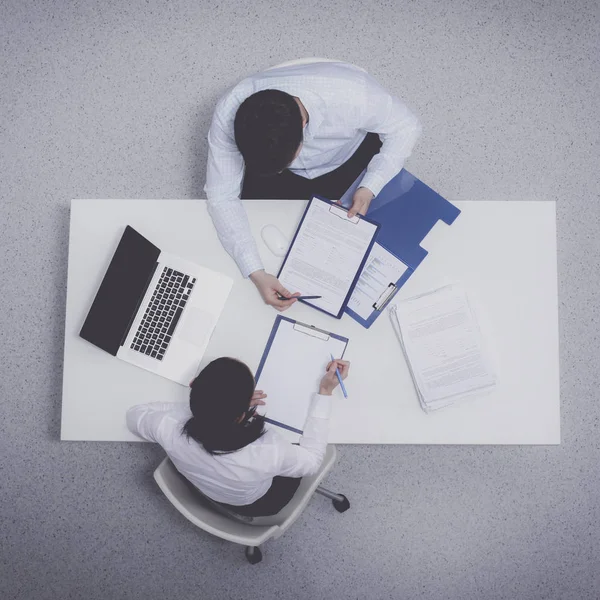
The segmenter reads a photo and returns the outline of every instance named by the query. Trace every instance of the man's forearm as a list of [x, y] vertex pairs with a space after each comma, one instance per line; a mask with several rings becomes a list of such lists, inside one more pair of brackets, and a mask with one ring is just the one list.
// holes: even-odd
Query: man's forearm
[[221, 198], [209, 197], [207, 204], [208, 211], [212, 219], [219, 238], [224, 248], [235, 261], [243, 276], [248, 277], [251, 273], [264, 268], [254, 239], [251, 232], [246, 212], [239, 198]]

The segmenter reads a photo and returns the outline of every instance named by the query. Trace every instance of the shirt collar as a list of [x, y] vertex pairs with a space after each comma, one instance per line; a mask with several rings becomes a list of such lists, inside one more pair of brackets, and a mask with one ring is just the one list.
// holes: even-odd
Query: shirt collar
[[297, 95], [305, 108], [309, 116], [308, 123], [304, 129], [303, 134], [303, 141], [311, 141], [318, 131], [324, 119], [324, 103], [322, 99], [314, 93], [308, 91], [304, 91]]

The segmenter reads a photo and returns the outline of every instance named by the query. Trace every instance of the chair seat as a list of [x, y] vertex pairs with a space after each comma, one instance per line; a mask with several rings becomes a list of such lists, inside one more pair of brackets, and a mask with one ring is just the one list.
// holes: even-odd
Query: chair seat
[[337, 455], [334, 445], [328, 445], [323, 462], [317, 474], [307, 477], [303, 477], [299, 486], [291, 501], [280, 511], [276, 515], [259, 517], [253, 517], [252, 525], [274, 525], [287, 528], [293, 521], [297, 519], [312, 497], [316, 489], [335, 463]]
[[280, 537], [300, 515], [322, 480], [333, 466], [337, 455], [335, 445], [328, 445], [324, 459], [319, 470], [315, 475], [303, 478], [299, 487], [291, 501], [278, 514], [271, 516], [234, 519], [216, 508], [177, 471], [167, 456], [154, 472], [154, 478], [162, 491], [177, 510], [191, 522], [200, 528], [220, 538], [247, 546], [258, 546], [268, 539]]
[[[297, 59], [284, 62], [268, 68], [266, 70], [270, 70], [279, 68], [303, 65], [319, 63], [336, 62], [345, 62], [335, 59], [324, 58], [314, 57], [306, 57], [308, 58]], [[366, 72], [363, 68], [356, 65], [353, 65], [362, 71]]]

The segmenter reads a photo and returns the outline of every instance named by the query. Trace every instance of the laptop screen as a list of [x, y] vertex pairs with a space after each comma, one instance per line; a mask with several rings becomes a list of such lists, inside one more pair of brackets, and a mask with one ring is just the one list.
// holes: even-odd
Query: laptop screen
[[115, 356], [126, 338], [134, 318], [156, 268], [160, 250], [131, 227], [127, 225], [80, 332], [81, 337]]

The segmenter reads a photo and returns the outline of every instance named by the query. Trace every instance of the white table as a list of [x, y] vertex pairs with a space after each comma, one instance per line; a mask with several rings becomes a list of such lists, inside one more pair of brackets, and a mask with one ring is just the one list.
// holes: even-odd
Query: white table
[[[346, 358], [353, 363], [347, 385], [350, 397], [335, 396], [330, 438], [332, 443], [419, 444], [559, 444], [560, 436], [556, 233], [554, 202], [465, 202], [457, 204], [463, 212], [451, 228], [439, 222], [422, 245], [431, 252], [396, 297], [408, 297], [452, 281], [462, 282], [474, 302], [497, 364], [500, 386], [489, 396], [469, 400], [431, 415], [422, 412], [387, 312], [367, 331], [346, 315], [339, 321], [297, 302], [285, 315], [350, 337]], [[239, 358], [256, 370], [277, 312], [263, 304], [251, 281], [242, 279], [233, 261], [222, 249], [203, 200], [73, 200], [71, 214], [61, 438], [65, 440], [137, 440], [125, 427], [124, 414], [130, 405], [154, 401], [187, 401], [187, 389], [116, 359], [79, 338], [78, 333], [125, 225], [130, 224], [160, 248], [232, 276], [236, 282], [201, 365], [223, 354]], [[305, 205], [304, 201], [245, 201], [251, 225], [267, 270], [275, 273], [281, 260], [272, 255], [259, 238], [262, 225], [272, 222], [291, 238]]]

